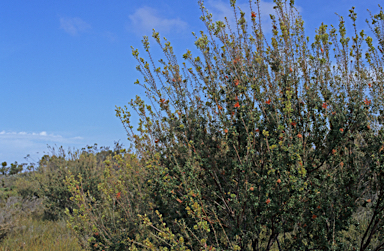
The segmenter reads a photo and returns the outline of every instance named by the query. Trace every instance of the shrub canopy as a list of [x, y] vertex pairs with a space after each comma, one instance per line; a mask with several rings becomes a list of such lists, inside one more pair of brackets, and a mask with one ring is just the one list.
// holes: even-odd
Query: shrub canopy
[[[378, 46], [373, 45], [373, 38], [356, 29], [356, 14], [353, 7], [349, 15], [356, 31], [352, 39], [346, 36], [344, 21], [341, 16], [338, 29], [322, 24], [316, 31], [315, 41], [310, 46], [303, 27], [304, 23], [292, 2], [275, 0], [276, 16], [271, 15], [273, 34], [269, 45], [261, 29], [259, 1], [255, 2], [258, 12], [253, 11], [250, 0], [251, 17], [240, 10], [240, 18], [236, 10], [236, 0], [231, 0], [237, 24], [237, 33], [232, 32], [233, 27], [220, 21], [214, 23], [203, 2], [198, 1], [203, 14], [201, 18], [209, 31], [206, 35], [203, 31], [195, 44], [204, 56], [193, 58], [189, 49], [182, 57], [194, 67], [180, 69], [170, 43], [161, 44], [159, 33], [154, 31], [152, 37], [159, 43], [169, 62], [159, 61], [163, 67], [156, 67], [149, 52], [149, 41], [146, 35], [142, 41], [151, 62], [139, 57], [139, 50], [132, 48], [132, 55], [141, 63], [136, 67], [144, 76], [145, 84], [135, 81], [146, 89], [148, 105], [139, 97], [129, 103], [140, 117], [139, 127], [136, 132], [131, 124], [129, 109], [117, 107], [116, 111], [127, 131], [128, 137], [134, 144], [136, 156], [145, 176], [145, 183], [136, 185], [136, 189], [145, 188], [151, 199], [150, 205], [139, 216], [151, 230], [145, 234], [130, 234], [125, 247], [153, 250], [224, 250], [327, 250], [366, 249], [378, 250], [382, 247], [384, 198], [383, 163], [384, 137], [383, 124], [383, 62], [384, 38], [382, 33], [384, 14], [371, 15], [373, 27], [367, 22], [379, 42]], [[357, 217], [366, 211], [366, 225], [359, 228]], [[248, 34], [246, 18], [252, 20], [252, 34]], [[105, 191], [105, 196], [116, 196], [120, 190]], [[119, 214], [115, 219], [124, 218], [124, 212], [116, 210]], [[72, 183], [73, 192], [82, 195]], [[368, 46], [365, 52], [362, 46], [363, 41]], [[102, 226], [92, 223], [96, 230]], [[85, 218], [92, 218], [88, 212]], [[92, 239], [93, 245], [100, 245]]]

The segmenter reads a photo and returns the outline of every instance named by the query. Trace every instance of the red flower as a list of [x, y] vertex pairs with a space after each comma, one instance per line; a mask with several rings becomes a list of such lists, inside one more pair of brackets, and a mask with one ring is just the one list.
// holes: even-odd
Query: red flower
[[371, 89], [372, 85], [371, 82], [370, 84], [369, 82], [368, 85]]
[[258, 132], [261, 130], [257, 129], [254, 131]]
[[233, 106], [236, 108], [240, 107], [239, 102], [238, 102]]
[[251, 186], [249, 190], [252, 191], [255, 189], [252, 187]]
[[177, 198], [176, 200], [180, 203], [182, 203], [182, 200], [181, 200]]
[[118, 192], [116, 196], [117, 199], [120, 199], [121, 197], [121, 192]]
[[325, 109], [327, 109], [327, 104], [325, 103], [323, 103], [322, 107]]
[[278, 178], [277, 183], [281, 183], [281, 179], [279, 179]]
[[322, 54], [324, 52], [322, 47], [321, 50]]
[[317, 217], [318, 216], [314, 215], [313, 214], [312, 219], [316, 219]]
[[155, 143], [158, 143], [160, 141], [157, 139], [156, 138]]
[[303, 137], [302, 134], [298, 134], [297, 136], [298, 138], [302, 138]]
[[340, 165], [342, 167], [345, 165], [343, 164], [345, 163], [341, 162]]
[[292, 122], [291, 125], [295, 127], [296, 127], [297, 122], [296, 124], [296, 122]]
[[269, 98], [266, 102], [267, 105], [268, 103], [268, 106], [271, 102]]
[[254, 12], [252, 12], [251, 15], [252, 17], [256, 17], [256, 13]]
[[269, 204], [271, 201], [269, 198], [266, 200], [266, 204]]
[[366, 105], [370, 105], [371, 101], [372, 100], [368, 100], [367, 97], [364, 102]]
[[224, 132], [227, 133], [228, 133], [228, 129], [225, 129]]
[[291, 73], [292, 71], [293, 73], [293, 69], [292, 68], [289, 69]]
[[343, 132], [345, 130], [342, 128], [340, 128], [340, 132]]
[[334, 149], [332, 150], [332, 154], [336, 154], [337, 151]]
[[371, 199], [369, 199], [365, 202], [370, 203], [371, 201]]
[[235, 85], [238, 86], [239, 84], [239, 80], [236, 79], [235, 81]]
[[218, 107], [219, 110], [223, 109], [219, 104]]

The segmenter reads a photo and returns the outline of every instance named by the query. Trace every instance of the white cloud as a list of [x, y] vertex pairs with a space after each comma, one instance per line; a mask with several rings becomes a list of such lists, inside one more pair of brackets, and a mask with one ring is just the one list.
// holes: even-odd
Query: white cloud
[[[36, 132], [28, 132], [22, 131], [18, 132], [1, 130], [0, 133], [0, 162], [4, 161], [11, 162], [17, 161], [19, 163], [23, 163], [28, 162], [24, 158], [28, 153], [36, 160], [43, 156], [44, 150], [47, 154], [48, 152], [47, 144], [51, 146], [57, 145], [82, 147], [84, 145], [83, 138], [78, 136], [76, 137], [63, 137], [63, 136], [51, 133], [47, 133], [46, 131]], [[36, 155], [37, 151], [41, 154]]]
[[77, 35], [79, 32], [83, 32], [91, 28], [91, 26], [80, 18], [76, 17], [72, 18], [62, 18], [64, 17], [60, 18], [60, 28], [64, 29], [64, 31], [73, 36]]
[[131, 15], [128, 16], [131, 21], [131, 25], [127, 26], [127, 30], [132, 31], [140, 36], [145, 35], [150, 37], [152, 33], [152, 29], [154, 29], [161, 34], [168, 34], [176, 32], [182, 32], [186, 31], [187, 23], [183, 21], [178, 18], [172, 19], [163, 18], [158, 15], [157, 10], [150, 7], [143, 7], [138, 9]]

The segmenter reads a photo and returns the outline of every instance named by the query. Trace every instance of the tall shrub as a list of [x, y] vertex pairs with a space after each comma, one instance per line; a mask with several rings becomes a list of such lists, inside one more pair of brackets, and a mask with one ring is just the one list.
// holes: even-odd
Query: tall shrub
[[[148, 174], [145, 185], [149, 187], [157, 217], [141, 214], [144, 223], [152, 229], [151, 234], [128, 239], [133, 245], [130, 249], [165, 250], [257, 250], [369, 250], [378, 250], [384, 247], [383, 236], [384, 183], [383, 152], [384, 148], [383, 113], [383, 62], [384, 38], [382, 33], [384, 16], [383, 11], [372, 17], [371, 28], [380, 44], [376, 47], [372, 39], [363, 32], [357, 32], [354, 7], [349, 12], [355, 30], [352, 40], [347, 36], [343, 18], [341, 16], [338, 29], [322, 24], [316, 31], [315, 41], [308, 47], [310, 38], [305, 36], [303, 22], [292, 2], [274, 0], [277, 17], [271, 14], [273, 34], [269, 45], [261, 29], [259, 1], [256, 2], [257, 14], [253, 9], [250, 0], [251, 16], [247, 17], [241, 9], [239, 18], [235, 8], [236, 0], [230, 0], [236, 19], [236, 34], [228, 24], [219, 21], [215, 23], [201, 1], [202, 19], [208, 30], [208, 34], [201, 33], [195, 44], [204, 56], [193, 58], [189, 50], [182, 56], [194, 67], [180, 69], [170, 43], [161, 44], [159, 33], [154, 31], [153, 36], [164, 52], [169, 62], [159, 61], [164, 67], [156, 67], [149, 52], [148, 36], [143, 38], [143, 45], [150, 58], [150, 63], [140, 58], [138, 50], [132, 48], [133, 56], [141, 63], [136, 67], [144, 76], [145, 84], [135, 81], [145, 88], [151, 107], [139, 97], [129, 103], [141, 118], [137, 132], [131, 124], [129, 109], [118, 107], [115, 111], [127, 130], [128, 138], [134, 143], [137, 156]], [[369, 216], [365, 227], [355, 228], [356, 239], [344, 234], [359, 223], [355, 215], [363, 210]], [[246, 18], [252, 20], [252, 34], [248, 34]], [[89, 209], [83, 220], [90, 223], [93, 215]], [[366, 52], [362, 47], [364, 40], [368, 48]], [[333, 48], [336, 61], [331, 62]], [[369, 66], [364, 66], [363, 53]]]

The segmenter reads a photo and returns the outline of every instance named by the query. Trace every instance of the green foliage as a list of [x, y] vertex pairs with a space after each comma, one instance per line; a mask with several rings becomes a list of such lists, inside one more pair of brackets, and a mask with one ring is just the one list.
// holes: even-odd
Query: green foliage
[[8, 175], [15, 175], [22, 172], [24, 168], [24, 164], [17, 164], [17, 162], [13, 163], [12, 162], [10, 167], [7, 167], [7, 162], [2, 162], [0, 169], [0, 172], [3, 176]]
[[75, 231], [83, 247], [89, 246], [93, 250], [125, 250], [130, 244], [129, 239], [133, 239], [142, 240], [144, 235], [148, 234], [138, 215], [141, 213], [148, 213], [148, 215], [152, 215], [153, 204], [148, 196], [147, 188], [144, 186], [146, 178], [145, 170], [141, 169], [141, 165], [133, 154], [127, 153], [122, 149], [120, 154], [110, 156], [104, 161], [105, 165], [98, 187], [99, 199], [96, 198], [94, 193], [84, 191], [84, 185], [85, 177], [75, 173], [67, 176], [67, 183], [69, 190], [72, 194], [71, 200], [75, 203], [76, 207], [72, 212], [66, 210], [69, 217], [68, 226]]
[[[169, 227], [167, 239], [160, 227], [143, 244], [147, 249], [155, 250], [166, 242], [171, 249], [179, 249], [176, 239], [183, 237], [184, 246], [192, 250], [209, 249], [236, 250], [270, 250], [274, 245], [280, 250], [309, 250], [314, 249], [345, 250], [347, 246], [365, 250], [383, 245], [371, 242], [373, 236], [383, 236], [384, 183], [382, 179], [384, 171], [382, 149], [384, 134], [381, 115], [376, 112], [383, 110], [383, 77], [382, 62], [372, 44], [372, 38], [356, 31], [350, 47], [342, 16], [339, 26], [340, 39], [335, 28], [327, 32], [327, 25], [321, 24], [309, 51], [301, 18], [295, 12], [292, 1], [289, 7], [281, 1], [275, 1], [278, 20], [272, 14], [273, 34], [271, 45], [264, 45], [264, 35], [255, 17], [261, 13], [251, 13], [253, 35], [248, 35], [244, 11], [237, 21], [238, 37], [232, 32], [228, 38], [223, 22], [213, 23], [210, 15], [200, 1], [203, 14], [201, 19], [206, 25], [210, 37], [216, 36], [223, 45], [221, 49], [202, 32], [195, 44], [205, 56], [193, 58], [189, 50], [183, 57], [193, 65], [196, 71], [183, 68], [184, 77], [175, 61], [162, 62], [164, 81], [157, 85], [147, 62], [132, 48], [132, 54], [141, 63], [136, 67], [145, 77], [147, 97], [157, 107], [151, 107], [138, 97], [129, 103], [141, 117], [137, 133], [132, 128], [129, 111], [120, 107], [116, 110], [137, 150], [138, 157], [151, 165], [149, 169], [151, 194], [162, 221]], [[355, 242], [345, 243], [344, 232], [357, 223], [354, 216], [357, 211], [372, 204], [369, 223]], [[363, 50], [361, 45], [365, 40], [370, 48], [366, 55], [370, 67], [365, 67], [362, 61]], [[168, 59], [174, 58], [172, 47], [168, 41], [162, 48]], [[330, 52], [333, 44], [337, 65], [332, 65]], [[143, 218], [147, 225], [154, 227], [163, 223], [151, 223], [150, 218]], [[356, 29], [356, 14], [352, 7], [350, 16]], [[143, 44], [149, 54], [148, 37], [144, 37]], [[378, 27], [374, 31], [381, 42], [382, 36]], [[161, 46], [159, 34], [154, 31], [153, 36]], [[160, 67], [153, 70], [159, 75]], [[235, 13], [235, 1], [231, 1]], [[375, 15], [382, 21], [383, 15]]]
[[7, 175], [9, 168], [8, 166], [7, 168], [7, 162], [2, 162], [0, 169], [0, 173], [4, 176]]
[[8, 175], [15, 175], [22, 172], [24, 167], [24, 166], [25, 165], [21, 164], [18, 165], [16, 161], [15, 163], [11, 163], [11, 166], [10, 166]]
[[[60, 154], [55, 154], [55, 148], [52, 149], [53, 154], [50, 156], [46, 155], [40, 160], [38, 169], [33, 175], [39, 186], [37, 193], [38, 197], [44, 198], [46, 210], [45, 211], [47, 218], [55, 220], [64, 216], [66, 208], [72, 213], [76, 205], [70, 200], [71, 194], [64, 182], [66, 177], [72, 174], [80, 175], [87, 178], [83, 181], [82, 186], [84, 192], [91, 192], [96, 199], [100, 199], [98, 189], [98, 185], [100, 181], [100, 176], [104, 167], [103, 162], [107, 155], [113, 152], [102, 148], [101, 148], [99, 153], [96, 144], [92, 147], [88, 145], [87, 150], [83, 147], [82, 151], [77, 150], [77, 151], [65, 153], [62, 147], [58, 149]], [[32, 193], [25, 190], [24, 193]], [[24, 191], [20, 190], [20, 194]]]

